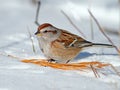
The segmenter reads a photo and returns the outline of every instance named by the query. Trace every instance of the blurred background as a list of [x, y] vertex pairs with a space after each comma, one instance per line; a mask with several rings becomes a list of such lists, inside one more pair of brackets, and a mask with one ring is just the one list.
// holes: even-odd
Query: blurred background
[[[69, 31], [83, 37], [70, 23], [66, 17], [61, 12], [62, 9], [69, 17], [78, 28], [83, 32], [85, 36], [84, 38], [90, 41], [102, 43], [109, 43], [109, 42], [99, 30], [97, 25], [95, 23], [90, 16], [88, 12], [88, 8], [92, 12], [99, 22], [104, 29], [107, 34], [115, 44], [119, 47], [120, 45], [120, 18], [120, 9], [119, 0], [41, 0], [41, 6], [39, 16], [39, 23], [50, 23], [59, 28], [61, 28]], [[37, 40], [36, 39], [34, 35], [37, 29], [37, 27], [34, 22], [35, 20], [37, 5], [38, 0], [1, 0], [0, 5], [0, 50], [9, 53], [13, 52], [16, 53], [16, 52], [21, 53], [27, 53], [23, 55], [27, 55], [31, 52], [32, 52], [30, 39], [29, 36], [28, 29], [30, 30], [34, 40], [36, 48], [38, 48]], [[111, 52], [116, 52], [115, 50], [111, 50]], [[39, 49], [37, 49], [37, 52], [40, 53]]]
[[[0, 0], [0, 90], [40, 90], [38, 89], [45, 90], [101, 90], [120, 90], [120, 81], [118, 75], [112, 71], [114, 71], [112, 67], [107, 67], [102, 69], [94, 68], [96, 73], [100, 74], [100, 78], [95, 78], [94, 74], [91, 69], [86, 70], [70, 71], [66, 71], [55, 69], [48, 67], [44, 67], [31, 64], [27, 64], [20, 61], [26, 59], [45, 58], [41, 51], [40, 51], [36, 37], [34, 34], [37, 30], [38, 26], [34, 24], [36, 13], [38, 0]], [[90, 41], [98, 43], [104, 43], [111, 44], [100, 31], [98, 27], [94, 21], [89, 14], [87, 9], [91, 10], [91, 11], [105, 31], [104, 31], [118, 48], [120, 47], [120, 5], [118, 0], [41, 0], [41, 6], [39, 14], [39, 20], [38, 20], [40, 24], [45, 23], [50, 23], [59, 28], [67, 30], [84, 38]], [[89, 61], [96, 61], [109, 63], [113, 65], [116, 69], [120, 70], [120, 58], [117, 51], [113, 48], [104, 48], [102, 47], [94, 48], [93, 47], [82, 51], [75, 60], [75, 62]], [[85, 37], [77, 31], [61, 11], [61, 10], [65, 12], [75, 25], [84, 33]], [[33, 47], [31, 37], [34, 42], [35, 48], [35, 52], [33, 52]], [[12, 55], [21, 58], [19, 59], [8, 57], [8, 56]], [[31, 36], [29, 33], [30, 30]]]

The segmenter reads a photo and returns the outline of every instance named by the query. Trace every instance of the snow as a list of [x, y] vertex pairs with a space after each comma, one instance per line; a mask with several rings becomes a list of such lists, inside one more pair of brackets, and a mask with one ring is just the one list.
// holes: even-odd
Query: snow
[[[99, 75], [100, 73], [100, 78], [96, 78], [91, 70], [75, 71], [74, 70], [68, 71], [61, 70], [48, 67], [44, 67], [31, 64], [27, 64], [22, 62], [18, 59], [16, 59], [2, 55], [0, 55], [0, 90], [120, 90], [120, 78], [111, 67], [101, 68], [103, 69], [98, 69]], [[94, 22], [93, 21], [94, 27], [94, 40], [91, 38], [90, 23], [88, 11], [87, 12], [88, 8], [91, 10], [102, 26], [113, 29], [118, 30], [119, 26], [119, 8], [117, 0], [84, 0], [41, 0], [42, 4], [39, 17], [39, 22], [41, 23], [48, 22], [59, 28], [65, 29], [73, 33], [83, 36], [77, 32], [77, 31], [69, 22], [66, 18], [61, 12], [62, 9], [82, 31], [86, 35], [86, 39], [94, 42], [109, 43], [107, 39], [103, 36]], [[0, 54], [11, 55], [16, 56], [22, 59], [31, 58], [45, 58], [39, 49], [38, 43], [34, 34], [36, 31], [37, 27], [34, 23], [37, 5], [32, 4], [30, 0], [1, 0], [0, 7], [0, 21], [1, 19], [0, 26]], [[91, 61], [98, 61], [113, 64], [120, 72], [120, 58], [117, 53], [115, 49], [99, 47], [100, 48], [92, 47], [82, 51], [75, 59], [74, 62]], [[34, 44], [35, 42], [36, 53], [33, 53], [31, 43], [28, 32], [28, 28], [30, 30], [33, 36]], [[120, 44], [119, 37], [110, 35], [109, 36], [118, 47]]]

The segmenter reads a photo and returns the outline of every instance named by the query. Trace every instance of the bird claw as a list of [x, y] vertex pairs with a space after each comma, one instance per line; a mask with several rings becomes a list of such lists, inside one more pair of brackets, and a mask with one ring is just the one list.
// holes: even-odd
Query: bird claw
[[52, 59], [51, 59], [46, 60], [50, 63], [56, 63], [56, 60]]

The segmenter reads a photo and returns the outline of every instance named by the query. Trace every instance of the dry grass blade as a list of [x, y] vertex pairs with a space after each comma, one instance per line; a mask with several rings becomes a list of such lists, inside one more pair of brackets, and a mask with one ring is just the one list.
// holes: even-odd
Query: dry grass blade
[[93, 23], [91, 16], [90, 17], [90, 21], [91, 33], [91, 37], [93, 41], [94, 39], [94, 34]]
[[120, 38], [120, 0], [118, 0], [119, 6], [119, 28], [118, 31], [119, 29], [118, 33]]
[[[94, 33], [93, 22], [91, 16], [89, 16], [90, 20], [90, 24], [91, 32], [91, 39], [94, 40]], [[88, 4], [89, 11], [91, 9], [93, 1], [92, 0], [88, 0], [88, 1], [89, 6]]]
[[97, 71], [93, 66], [91, 63], [90, 66], [96, 78], [100, 78], [100, 76]]
[[120, 76], [120, 72], [118, 72], [118, 71], [111, 63], [110, 65], [114, 71], [115, 71], [118, 76]]
[[41, 3], [42, 2], [38, 1], [38, 5], [36, 13], [35, 22], [35, 23], [38, 27], [40, 25], [38, 21], [39, 12], [40, 10]]
[[[116, 68], [111, 64], [104, 63], [96, 61], [88, 62], [82, 62], [76, 63], [64, 64], [56, 63], [48, 62], [47, 60], [43, 59], [28, 59], [30, 60], [27, 59], [21, 60], [22, 58], [17, 57], [13, 55], [6, 54], [0, 53], [0, 55], [6, 56], [11, 58], [18, 59], [25, 63], [30, 63], [42, 66], [53, 67], [51, 68], [66, 70], [77, 70], [90, 69], [91, 68], [92, 69], [94, 74], [96, 78], [99, 78], [100, 76], [97, 71], [95, 68], [97, 68], [102, 68], [107, 66], [111, 66], [114, 71], [115, 71], [118, 76], [120, 76], [120, 72], [118, 72]], [[96, 67], [94, 68], [93, 66], [94, 66]]]
[[48, 60], [42, 59], [32, 59], [28, 60], [22, 60], [22, 62], [27, 63], [31, 63], [42, 66], [46, 66], [58, 69], [67, 70], [78, 70], [85, 69], [89, 68], [87, 69], [91, 68], [88, 66], [93, 65], [97, 66], [96, 67], [96, 68], [100, 68], [110, 65], [108, 64], [107, 64], [95, 61], [93, 62], [84, 62], [76, 63], [72, 63], [68, 64], [70, 63], [66, 64], [54, 63], [53, 63], [46, 61]]
[[99, 69], [107, 66], [111, 66], [114, 71], [115, 71], [118, 76], [120, 76], [120, 74], [114, 66], [110, 64], [106, 63], [104, 63], [96, 61], [86, 62], [72, 63], [65, 64], [57, 63], [48, 62], [47, 60], [43, 59], [26, 59], [21, 61], [25, 63], [30, 63], [42, 66], [49, 67], [57, 69], [66, 70], [81, 70], [88, 69], [92, 69], [93, 72], [96, 78], [99, 78], [100, 76], [97, 71], [96, 69]]
[[0, 55], [12, 58], [21, 60], [23, 58], [18, 57], [13, 55], [0, 53]]
[[32, 38], [32, 35], [29, 29], [28, 27], [28, 29], [29, 37], [31, 41], [32, 47], [33, 52], [36, 53], [34, 42]]
[[64, 16], [65, 14], [65, 16], [73, 26], [84, 38], [86, 37], [82, 31], [75, 25], [66, 13], [62, 10], [61, 11]]
[[100, 25], [99, 23], [90, 10], [88, 10], [89, 13], [96, 23], [99, 28], [99, 29], [102, 33], [108, 40], [115, 48], [120, 55], [120, 50], [116, 47], [112, 41], [105, 33], [103, 29]]

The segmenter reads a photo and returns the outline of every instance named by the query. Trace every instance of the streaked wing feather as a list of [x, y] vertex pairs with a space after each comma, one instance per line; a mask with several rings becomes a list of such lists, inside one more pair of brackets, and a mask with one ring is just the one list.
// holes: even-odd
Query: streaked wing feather
[[89, 45], [92, 43], [88, 41], [87, 41], [84, 39], [78, 36], [67, 31], [63, 30], [63, 32], [59, 38], [56, 40], [64, 45], [64, 47], [69, 47], [67, 48], [72, 47], [78, 48], [79, 47], [84, 47], [85, 45]]

